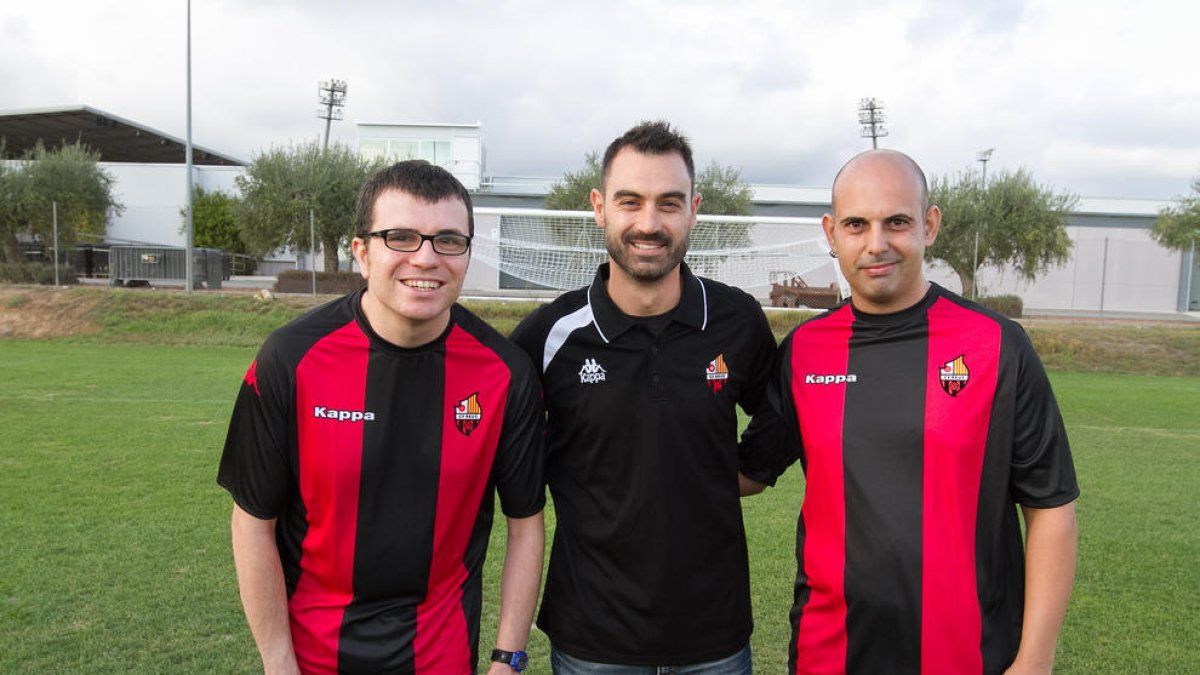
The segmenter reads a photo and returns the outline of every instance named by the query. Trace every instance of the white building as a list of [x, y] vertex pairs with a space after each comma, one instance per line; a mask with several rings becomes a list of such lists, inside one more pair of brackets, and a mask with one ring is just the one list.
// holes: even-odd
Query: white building
[[[181, 246], [186, 244], [181, 211], [187, 204], [186, 141], [143, 125], [91, 107], [80, 105], [6, 111], [0, 112], [0, 138], [5, 139], [7, 152], [15, 159], [41, 141], [51, 147], [63, 142], [80, 141], [100, 153], [99, 166], [114, 179], [113, 196], [125, 209], [110, 222], [108, 237], [109, 241]], [[233, 179], [244, 171], [245, 161], [193, 144], [193, 181], [206, 190], [234, 191]]]
[[381, 158], [390, 163], [411, 159], [423, 159], [448, 170], [459, 179], [469, 191], [479, 191], [484, 179], [485, 160], [481, 122], [469, 124], [360, 123], [356, 125], [359, 154], [369, 158]]
[[[981, 269], [979, 282], [981, 290], [989, 295], [1012, 294], [1021, 297], [1026, 307], [1051, 310], [1172, 312], [1181, 311], [1200, 311], [1200, 264], [1194, 251], [1177, 251], [1164, 248], [1150, 237], [1150, 230], [1160, 210], [1169, 203], [1151, 200], [1126, 200], [1083, 198], [1068, 219], [1067, 232], [1073, 243], [1070, 258], [1061, 266], [1048, 270], [1032, 282], [1024, 280], [1010, 270]], [[950, 273], [944, 284], [957, 290], [957, 277]]]

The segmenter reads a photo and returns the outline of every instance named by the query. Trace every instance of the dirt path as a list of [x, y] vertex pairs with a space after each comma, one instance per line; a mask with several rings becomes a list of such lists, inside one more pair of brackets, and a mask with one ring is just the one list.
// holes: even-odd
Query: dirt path
[[93, 321], [95, 307], [99, 304], [99, 298], [46, 287], [22, 286], [0, 286], [0, 338], [49, 338], [100, 332], [100, 326]]

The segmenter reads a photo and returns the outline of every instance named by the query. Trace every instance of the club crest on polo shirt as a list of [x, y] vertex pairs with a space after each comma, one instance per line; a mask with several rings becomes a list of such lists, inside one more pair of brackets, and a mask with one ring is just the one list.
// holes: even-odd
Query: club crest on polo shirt
[[707, 383], [714, 393], [718, 393], [721, 391], [729, 377], [729, 371], [722, 353], [708, 364], [706, 371], [706, 377]]
[[456, 426], [461, 433], [468, 436], [476, 429], [480, 422], [483, 412], [478, 399], [478, 392], [476, 392], [458, 402], [454, 407], [453, 413]]
[[952, 397], [956, 397], [968, 384], [970, 373], [964, 359], [964, 355], [960, 355], [954, 359], [943, 364], [939, 371], [939, 378], [942, 389]]
[[583, 383], [593, 384], [605, 381], [606, 371], [594, 358], [587, 358], [584, 362], [579, 372], [580, 382]]

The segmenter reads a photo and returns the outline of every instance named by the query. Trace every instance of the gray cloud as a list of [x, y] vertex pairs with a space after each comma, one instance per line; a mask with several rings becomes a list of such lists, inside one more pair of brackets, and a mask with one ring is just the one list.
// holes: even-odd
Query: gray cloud
[[[1190, 177], [1200, 172], [1200, 136], [1191, 120], [1200, 102], [1200, 81], [1191, 74], [1190, 32], [1200, 15], [1191, 5], [1126, 7], [1112, 2], [1013, 3], [1003, 0], [888, 0], [802, 3], [762, 0], [741, 3], [616, 1], [602, 4], [526, 0], [420, 3], [214, 0], [193, 5], [193, 101], [195, 142], [245, 158], [270, 146], [318, 138], [324, 126], [316, 117], [316, 81], [336, 77], [350, 83], [344, 121], [332, 124], [333, 140], [353, 143], [355, 122], [482, 122], [492, 175], [559, 176], [641, 118], [668, 118], [692, 137], [700, 161], [735, 165], [753, 182], [826, 186], [842, 161], [870, 144], [859, 136], [855, 106], [865, 95], [883, 99], [891, 133], [883, 145], [908, 151], [935, 174], [971, 167], [977, 149], [996, 146], [995, 169], [1027, 167], [1041, 180], [1084, 194], [1168, 199], [1187, 190]], [[0, 109], [84, 103], [180, 136], [184, 135], [184, 14], [181, 4], [139, 0], [111, 4], [48, 0], [0, 17]]]

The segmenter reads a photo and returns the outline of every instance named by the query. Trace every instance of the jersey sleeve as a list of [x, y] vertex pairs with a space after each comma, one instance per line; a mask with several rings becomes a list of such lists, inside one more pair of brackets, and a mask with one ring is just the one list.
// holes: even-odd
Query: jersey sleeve
[[217, 477], [218, 484], [227, 489], [239, 507], [257, 518], [266, 519], [278, 517], [286, 503], [293, 483], [288, 440], [294, 419], [291, 378], [269, 339], [259, 351], [244, 377], [234, 406]]
[[516, 344], [521, 350], [527, 354], [537, 372], [541, 372], [542, 353], [546, 332], [541, 319], [545, 305], [534, 310], [518, 323], [510, 335], [510, 340]]
[[779, 476], [802, 455], [799, 427], [791, 392], [791, 350], [793, 346], [794, 331], [784, 341], [773, 354], [769, 380], [765, 388], [764, 402], [755, 411], [738, 447], [739, 473], [752, 480], [774, 486]]
[[545, 499], [543, 472], [545, 434], [544, 429], [544, 409], [538, 380], [523, 357], [518, 367], [513, 369], [504, 422], [493, 468], [493, 474], [503, 513], [510, 518], [522, 518], [534, 515], [544, 509]]
[[777, 350], [774, 335], [763, 311], [756, 300], [746, 295], [749, 306], [747, 313], [749, 328], [753, 333], [749, 346], [751, 358], [751, 372], [738, 404], [747, 414], [754, 415], [759, 409], [765, 397], [773, 372]]
[[1018, 360], [1014, 410], [1014, 445], [1012, 462], [1011, 489], [1015, 501], [1026, 506], [1046, 508], [1063, 505], [1078, 497], [1079, 491], [1068, 440], [1061, 414], [1045, 371], [1026, 334], [1019, 327], [1014, 330], [1012, 343]]

